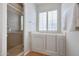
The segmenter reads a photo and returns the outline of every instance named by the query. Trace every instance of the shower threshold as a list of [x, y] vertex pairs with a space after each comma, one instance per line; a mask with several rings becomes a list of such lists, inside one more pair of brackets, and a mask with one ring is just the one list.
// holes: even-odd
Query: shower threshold
[[22, 56], [24, 52], [23, 47], [23, 45], [21, 44], [17, 46], [8, 50], [8, 54], [6, 55], [11, 56]]

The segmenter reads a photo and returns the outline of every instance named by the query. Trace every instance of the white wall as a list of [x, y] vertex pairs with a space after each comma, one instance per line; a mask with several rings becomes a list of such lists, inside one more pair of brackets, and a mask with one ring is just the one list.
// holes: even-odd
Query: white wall
[[32, 4], [28, 3], [30, 4], [27, 4], [27, 17], [29, 25], [29, 32], [33, 32], [36, 31], [36, 6], [35, 5], [31, 3]]
[[24, 51], [26, 51], [30, 50], [30, 42], [29, 39], [30, 41], [29, 36], [29, 32], [36, 31], [36, 16], [35, 5], [31, 3], [28, 3], [24, 4]]
[[[0, 55], [1, 55], [2, 49], [2, 27], [0, 24], [0, 51]], [[2, 4], [0, 4], [0, 19], [2, 19], [2, 9], [1, 11], [2, 7]], [[2, 24], [2, 20], [0, 20], [0, 23], [1, 24]]]
[[[41, 12], [45, 12], [55, 10], [59, 11], [58, 12], [57, 17], [58, 15], [57, 20], [58, 18], [58, 23], [57, 28], [58, 26], [58, 32], [62, 31], [61, 30], [61, 3], [38, 3], [37, 5], [36, 3], [36, 8], [38, 13]], [[38, 18], [37, 19], [38, 21]]]
[[55, 9], [60, 9], [61, 7], [61, 3], [38, 3], [36, 5], [38, 13], [39, 12], [48, 11], [57, 10]]
[[73, 3], [64, 3], [63, 5], [62, 3], [61, 12], [61, 16], [62, 26], [61, 27], [63, 31], [64, 29], [68, 31], [73, 31], [74, 29], [74, 23], [75, 23], [73, 18], [74, 16], [74, 8], [75, 4]]
[[[66, 26], [66, 54], [67, 56], [79, 56], [79, 32], [78, 31], [75, 31], [75, 21], [76, 21], [76, 19], [75, 16], [77, 16], [75, 15], [75, 6], [76, 4], [75, 3], [64, 3], [64, 4], [62, 4], [62, 25]], [[63, 22], [64, 20], [65, 22]], [[65, 22], [66, 22], [66, 23]]]
[[7, 55], [7, 4], [3, 4], [5, 3], [1, 4], [0, 2], [0, 55]]

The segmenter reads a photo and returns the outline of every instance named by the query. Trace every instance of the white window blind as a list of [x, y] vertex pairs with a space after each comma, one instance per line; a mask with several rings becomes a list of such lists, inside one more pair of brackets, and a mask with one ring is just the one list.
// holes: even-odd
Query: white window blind
[[42, 13], [40, 13], [39, 16], [39, 31], [46, 31], [46, 23], [47, 25], [46, 18], [46, 14], [48, 13], [44, 12]]
[[44, 12], [39, 13], [39, 31], [57, 31], [57, 10], [52, 11]]
[[57, 11], [56, 10], [54, 11], [49, 11], [48, 14], [48, 31], [57, 31]]

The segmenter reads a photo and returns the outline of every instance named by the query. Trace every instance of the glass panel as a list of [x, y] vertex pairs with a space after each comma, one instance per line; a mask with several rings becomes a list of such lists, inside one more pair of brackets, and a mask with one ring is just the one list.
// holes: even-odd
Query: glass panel
[[39, 16], [39, 31], [46, 31], [46, 23], [47, 25], [46, 20], [46, 14], [48, 13], [44, 12], [42, 13], [40, 13]]
[[57, 10], [53, 11], [49, 11], [48, 14], [48, 31], [57, 31]]

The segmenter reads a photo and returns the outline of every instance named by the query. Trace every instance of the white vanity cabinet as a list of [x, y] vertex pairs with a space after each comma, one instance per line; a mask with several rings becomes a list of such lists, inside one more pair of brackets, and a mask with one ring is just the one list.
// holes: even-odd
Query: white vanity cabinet
[[40, 51], [39, 52], [41, 51], [42, 53], [45, 49], [45, 35], [38, 34], [34, 34], [33, 33], [31, 42], [32, 44], [32, 50], [34, 51], [38, 51], [36, 52]]
[[49, 55], [53, 54], [51, 55], [57, 55], [57, 40], [56, 35], [49, 35], [48, 33], [46, 43], [46, 53], [47, 51]]
[[33, 33], [31, 34], [32, 36], [31, 41], [32, 45], [31, 43], [32, 47], [32, 51], [44, 53], [47, 53], [47, 55], [56, 56], [64, 56], [65, 54], [65, 35], [63, 34], [55, 34], [41, 33]]
[[66, 40], [65, 42], [66, 37], [62, 35], [57, 35], [57, 49], [58, 55], [63, 56], [65, 56], [65, 48], [66, 50], [65, 46], [66, 48], [65, 44]]

